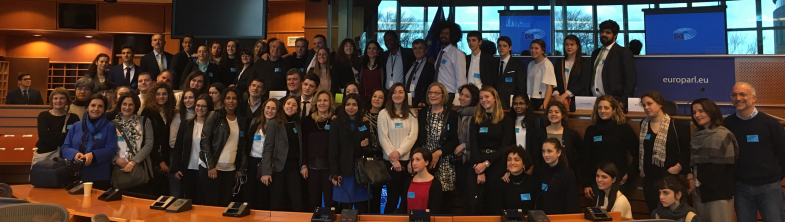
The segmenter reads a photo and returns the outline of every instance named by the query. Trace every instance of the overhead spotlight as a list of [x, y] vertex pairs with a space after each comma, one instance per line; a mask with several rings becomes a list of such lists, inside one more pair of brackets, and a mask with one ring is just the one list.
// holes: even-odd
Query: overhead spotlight
[[37, 34], [32, 35], [35, 37], [39, 37], [43, 35]]
[[93, 36], [88, 36], [90, 35], [86, 36], [85, 37], [89, 39], [89, 38], [93, 38]]

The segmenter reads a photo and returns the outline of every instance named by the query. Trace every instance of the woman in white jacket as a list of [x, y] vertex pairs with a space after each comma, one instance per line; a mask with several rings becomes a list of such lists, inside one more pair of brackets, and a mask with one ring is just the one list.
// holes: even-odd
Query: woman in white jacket
[[[417, 140], [418, 130], [418, 123], [414, 114], [410, 109], [406, 90], [402, 83], [396, 83], [391, 86], [389, 96], [385, 108], [379, 112], [378, 123], [379, 143], [383, 151], [383, 158], [389, 161], [390, 173], [392, 177], [392, 181], [387, 185], [387, 201], [384, 214], [390, 214], [396, 212], [396, 209], [407, 209], [406, 196], [401, 195], [408, 189], [408, 185], [411, 177], [405, 168], [408, 164], [409, 160], [409, 153]], [[399, 197], [403, 202], [398, 206]]]

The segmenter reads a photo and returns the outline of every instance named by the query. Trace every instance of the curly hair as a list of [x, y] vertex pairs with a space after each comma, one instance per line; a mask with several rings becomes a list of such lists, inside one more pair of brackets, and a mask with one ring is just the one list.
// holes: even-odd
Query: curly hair
[[437, 26], [439, 31], [446, 29], [449, 29], [450, 33], [450, 44], [457, 44], [462, 38], [462, 31], [460, 25], [457, 24], [453, 22], [447, 21], [443, 21], [445, 22], [442, 22]]
[[[145, 94], [144, 105], [145, 109], [150, 109], [156, 113], [163, 112], [166, 123], [170, 123], [173, 119], [176, 113], [176, 103], [173, 92], [172, 88], [168, 84], [161, 82], [154, 84]], [[160, 105], [155, 98], [157, 91], [162, 88], [167, 91], [167, 100], [165, 104]]]

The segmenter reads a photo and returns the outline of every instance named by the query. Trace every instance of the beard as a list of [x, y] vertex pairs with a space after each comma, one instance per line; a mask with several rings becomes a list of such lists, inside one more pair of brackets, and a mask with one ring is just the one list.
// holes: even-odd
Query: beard
[[601, 36], [600, 42], [605, 46], [612, 44], [614, 41], [604, 36]]

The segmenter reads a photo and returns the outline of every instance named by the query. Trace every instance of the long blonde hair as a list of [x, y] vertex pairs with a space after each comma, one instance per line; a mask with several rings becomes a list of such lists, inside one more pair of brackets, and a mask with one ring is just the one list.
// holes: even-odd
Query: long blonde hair
[[[504, 117], [504, 112], [497, 92], [494, 87], [488, 86], [483, 86], [480, 91], [483, 91], [491, 93], [495, 100], [494, 105], [494, 109], [492, 115], [492, 123], [495, 124], [501, 121]], [[486, 109], [482, 105], [481, 103], [478, 103], [474, 110], [475, 122], [479, 124], [485, 121], [488, 117], [486, 113]]]
[[593, 110], [591, 118], [591, 124], [594, 125], [601, 119], [598, 114], [599, 106], [599, 102], [604, 101], [608, 101], [610, 104], [613, 111], [611, 118], [617, 124], [622, 124], [626, 123], [626, 117], [622, 109], [621, 105], [613, 96], [609, 95], [604, 95], [597, 98], [594, 104]]
[[328, 116], [332, 116], [335, 111], [332, 94], [328, 91], [324, 90], [319, 90], [321, 91], [316, 92], [314, 96], [312, 97], [311, 102], [311, 108], [312, 112], [311, 117], [314, 120], [318, 122], [321, 118], [322, 117], [318, 115], [318, 109], [317, 105], [318, 97], [323, 94], [324, 94], [328, 95], [330, 104], [328, 108], [327, 113]]

